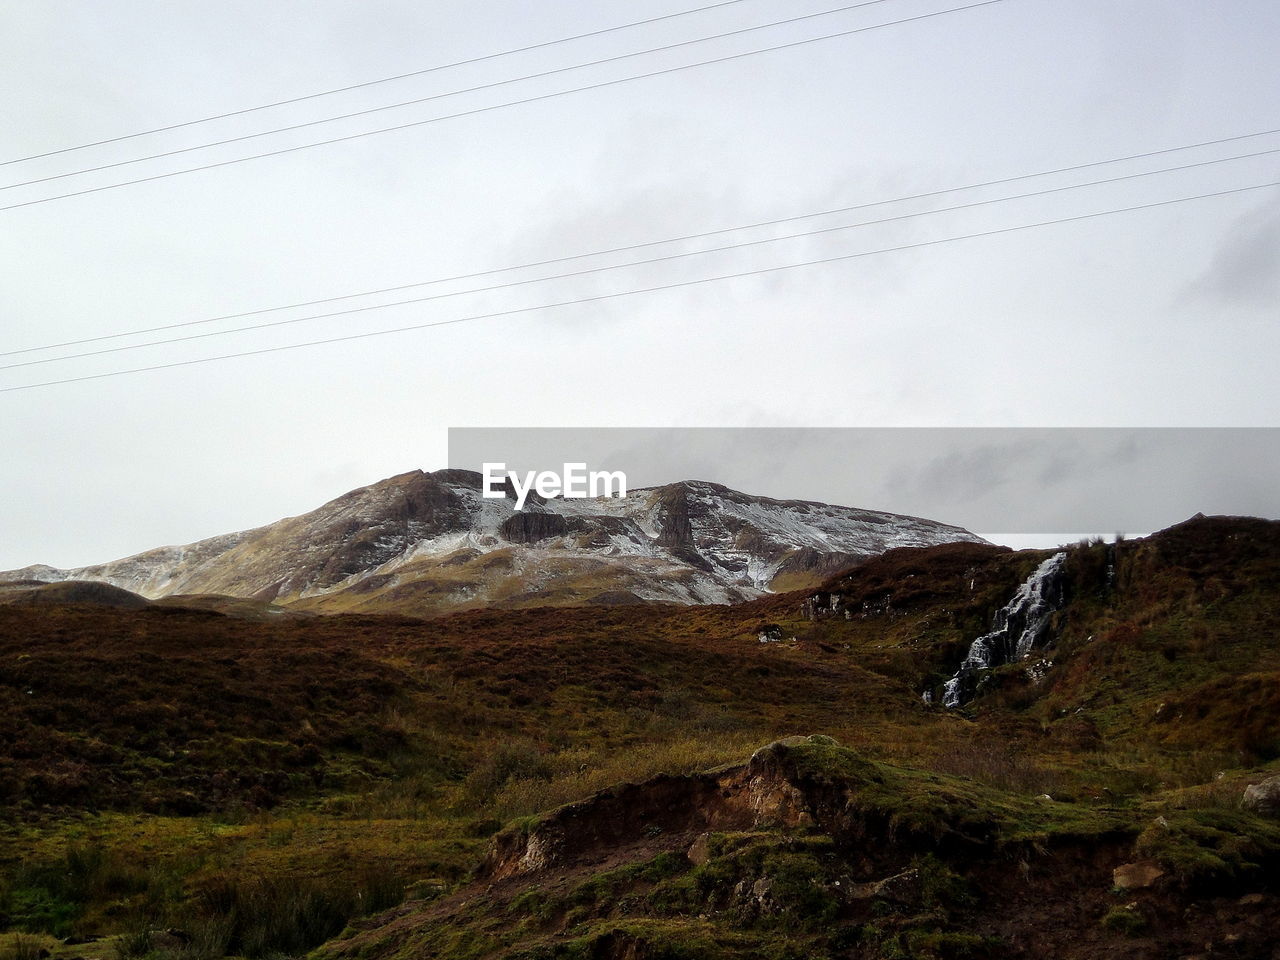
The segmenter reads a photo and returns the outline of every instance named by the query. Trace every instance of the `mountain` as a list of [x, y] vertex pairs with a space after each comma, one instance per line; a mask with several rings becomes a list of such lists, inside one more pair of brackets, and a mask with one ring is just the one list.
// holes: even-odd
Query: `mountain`
[[800, 501], [782, 501], [739, 493], [716, 483], [690, 481], [631, 491], [626, 497], [576, 500], [534, 498], [519, 512], [512, 499], [483, 499], [480, 474], [456, 469], [429, 473], [414, 470], [350, 492], [309, 513], [261, 527], [180, 546], [163, 547], [109, 563], [67, 570], [38, 565], [0, 574], [0, 580], [53, 582], [71, 580], [104, 582], [151, 599], [177, 595], [224, 595], [326, 612], [351, 611], [433, 613], [469, 607], [637, 603], [641, 602], [726, 603], [814, 584], [826, 576], [895, 547], [984, 541], [961, 528], [901, 515]]

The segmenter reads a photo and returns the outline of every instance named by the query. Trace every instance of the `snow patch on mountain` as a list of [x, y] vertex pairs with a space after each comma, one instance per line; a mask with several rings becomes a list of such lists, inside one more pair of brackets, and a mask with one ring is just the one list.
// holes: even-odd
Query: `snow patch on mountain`
[[389, 605], [404, 604], [405, 591], [419, 591], [415, 604], [474, 605], [509, 596], [534, 602], [544, 595], [558, 602], [624, 597], [643, 602], [724, 603], [740, 601], [768, 592], [781, 577], [811, 581], [891, 548], [981, 539], [960, 528], [918, 518], [803, 501], [782, 501], [747, 495], [707, 481], [690, 481], [630, 491], [625, 497], [574, 500], [532, 498], [520, 514], [511, 499], [483, 498], [479, 473], [445, 469], [431, 474], [415, 471], [351, 491], [309, 513], [261, 527], [180, 546], [163, 547], [109, 563], [67, 570], [38, 565], [0, 574], [0, 580], [90, 580], [108, 583], [151, 598], [184, 593], [214, 593], [279, 602], [308, 602], [355, 597], [370, 610], [385, 596]]

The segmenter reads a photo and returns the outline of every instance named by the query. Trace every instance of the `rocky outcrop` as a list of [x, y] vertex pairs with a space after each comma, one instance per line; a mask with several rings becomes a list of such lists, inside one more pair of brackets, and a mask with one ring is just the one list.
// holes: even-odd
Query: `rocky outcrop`
[[665, 845], [673, 837], [688, 836], [690, 849], [709, 831], [808, 826], [830, 815], [821, 805], [820, 791], [816, 793], [790, 759], [791, 748], [829, 739], [795, 737], [775, 742], [755, 752], [747, 764], [686, 776], [661, 775], [640, 784], [624, 784], [560, 808], [535, 821], [507, 829], [495, 837], [480, 873], [494, 880], [543, 871], [590, 856], [595, 852], [624, 850], [661, 836]]
[[879, 899], [907, 906], [917, 905], [921, 895], [921, 873], [915, 869], [908, 869], [881, 880], [851, 885], [847, 895], [852, 899]]
[[[558, 514], [525, 510], [511, 514], [499, 527], [499, 533], [505, 540], [520, 544], [531, 544], [552, 538], [565, 536], [575, 527], [574, 520]], [[580, 522], [575, 528], [581, 528]]]
[[814, 621], [835, 617], [842, 617], [849, 620], [849, 612], [844, 605], [843, 598], [837, 593], [829, 591], [819, 591], [806, 598], [801, 605], [801, 613], [807, 620]]
[[1133, 863], [1127, 863], [1115, 868], [1113, 872], [1113, 883], [1116, 890], [1125, 891], [1148, 888], [1154, 885], [1166, 875], [1166, 870], [1153, 860], [1145, 860]]
[[690, 515], [690, 498], [685, 484], [673, 484], [659, 489], [656, 503], [655, 522], [658, 531], [657, 542], [675, 557], [699, 569], [709, 569], [709, 562], [698, 551], [695, 542], [694, 529]]

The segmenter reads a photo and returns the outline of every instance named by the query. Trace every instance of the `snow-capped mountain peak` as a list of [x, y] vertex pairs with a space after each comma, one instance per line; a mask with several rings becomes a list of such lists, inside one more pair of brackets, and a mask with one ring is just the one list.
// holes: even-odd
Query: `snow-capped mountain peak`
[[518, 512], [512, 499], [483, 498], [480, 473], [443, 469], [433, 473], [409, 472], [351, 491], [310, 512], [261, 527], [180, 546], [163, 547], [109, 563], [67, 570], [38, 565], [0, 574], [0, 580], [88, 580], [108, 583], [152, 598], [182, 594], [216, 594], [259, 599], [325, 611], [359, 610], [428, 613], [471, 606], [639, 602], [724, 603], [751, 598], [771, 590], [799, 588], [893, 547], [981, 540], [964, 529], [918, 518], [803, 501], [783, 501], [744, 494], [709, 481], [687, 481], [631, 491], [624, 497], [574, 500], [533, 498]]

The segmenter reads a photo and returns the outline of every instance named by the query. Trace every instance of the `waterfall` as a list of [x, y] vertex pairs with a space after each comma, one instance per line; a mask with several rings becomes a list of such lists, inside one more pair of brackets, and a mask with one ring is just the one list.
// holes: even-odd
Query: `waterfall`
[[954, 677], [945, 684], [943, 692], [943, 705], [949, 708], [959, 706], [972, 698], [980, 675], [984, 671], [1023, 659], [1042, 642], [1048, 629], [1050, 615], [1064, 604], [1063, 574], [1067, 554], [1059, 552], [1041, 563], [1005, 606], [996, 612], [992, 630], [976, 639]]

